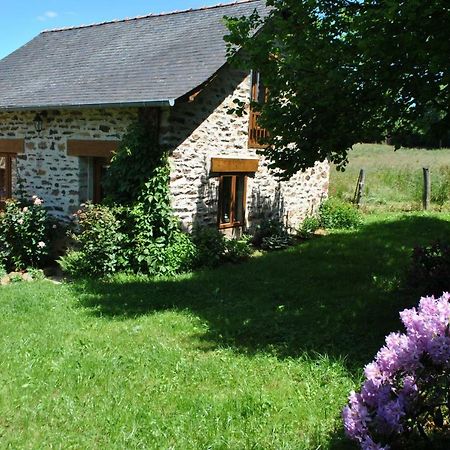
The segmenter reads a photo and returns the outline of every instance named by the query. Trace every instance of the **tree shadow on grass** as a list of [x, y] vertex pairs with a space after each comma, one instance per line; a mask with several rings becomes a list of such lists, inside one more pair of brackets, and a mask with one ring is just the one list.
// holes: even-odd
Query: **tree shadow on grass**
[[371, 359], [382, 344], [386, 333], [400, 328], [398, 312], [405, 307], [417, 304], [418, 298], [414, 293], [399, 289], [399, 283], [409, 263], [412, 247], [449, 236], [450, 222], [433, 217], [421, 216], [409, 216], [393, 221], [371, 223], [358, 231], [334, 234], [308, 241], [286, 251], [267, 254], [242, 264], [225, 266], [218, 269], [198, 272], [191, 275], [168, 281], [159, 280], [91, 281], [73, 284], [82, 305], [91, 308], [93, 313], [106, 317], [127, 318], [167, 310], [189, 310], [207, 324], [208, 330], [203, 338], [209, 346], [229, 346], [241, 352], [273, 352], [282, 357], [293, 357], [303, 354], [325, 353], [336, 358], [345, 358], [349, 368], [358, 370]]

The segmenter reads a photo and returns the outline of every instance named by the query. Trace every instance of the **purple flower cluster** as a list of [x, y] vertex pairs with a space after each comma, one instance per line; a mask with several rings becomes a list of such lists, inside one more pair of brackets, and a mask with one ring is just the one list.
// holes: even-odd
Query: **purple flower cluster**
[[390, 443], [411, 428], [413, 419], [417, 417], [419, 405], [427, 395], [427, 390], [436, 391], [436, 381], [443, 374], [448, 374], [450, 367], [450, 293], [444, 293], [440, 298], [426, 297], [421, 299], [418, 308], [407, 309], [399, 313], [407, 333], [392, 333], [387, 336], [385, 345], [379, 350], [374, 361], [365, 367], [365, 381], [359, 393], [351, 392], [349, 402], [343, 411], [344, 428], [348, 437], [358, 442], [363, 450], [388, 450]]

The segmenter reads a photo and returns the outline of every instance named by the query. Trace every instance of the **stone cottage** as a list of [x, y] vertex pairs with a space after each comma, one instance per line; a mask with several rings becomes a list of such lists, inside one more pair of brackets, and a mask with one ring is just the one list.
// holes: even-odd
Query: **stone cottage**
[[242, 73], [226, 63], [223, 16], [251, 15], [255, 8], [265, 13], [265, 1], [248, 0], [242, 2], [43, 32], [24, 46], [0, 61], [0, 202], [20, 191], [42, 197], [51, 213], [65, 217], [87, 200], [98, 202], [103, 196], [101, 179], [108, 167], [108, 161], [128, 126], [143, 114], [158, 128], [160, 141], [170, 149], [172, 205], [187, 230], [195, 223], [214, 224], [225, 229], [240, 229], [263, 217], [279, 217], [290, 226], [295, 226], [316, 208], [327, 193], [329, 173], [328, 163], [323, 162], [285, 182], [279, 182], [269, 171], [263, 158], [257, 154], [259, 137], [265, 133], [257, 126], [256, 113], [250, 112], [242, 117], [227, 114], [235, 98], [248, 103], [261, 93], [257, 74]]

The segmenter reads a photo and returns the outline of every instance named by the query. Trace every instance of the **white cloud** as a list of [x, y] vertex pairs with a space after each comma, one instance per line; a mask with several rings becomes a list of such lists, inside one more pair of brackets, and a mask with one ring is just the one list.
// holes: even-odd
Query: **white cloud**
[[45, 13], [37, 17], [37, 20], [42, 21], [44, 21], [58, 17], [58, 13], [54, 11], [46, 11]]

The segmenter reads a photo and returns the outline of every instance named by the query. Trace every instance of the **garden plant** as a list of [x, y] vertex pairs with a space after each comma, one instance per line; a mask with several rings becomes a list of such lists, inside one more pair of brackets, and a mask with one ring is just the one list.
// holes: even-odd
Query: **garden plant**
[[421, 299], [418, 308], [406, 309], [399, 314], [406, 329], [406, 333], [391, 333], [386, 338], [386, 343], [377, 354], [375, 360], [365, 367], [365, 381], [359, 393], [352, 392], [349, 399], [349, 405], [344, 408], [343, 415], [345, 429], [348, 436], [358, 442], [363, 450], [387, 450], [391, 448], [413, 448], [415, 440], [419, 437], [426, 441], [429, 449], [435, 436], [450, 440], [450, 293], [444, 293], [440, 298], [426, 297]]

